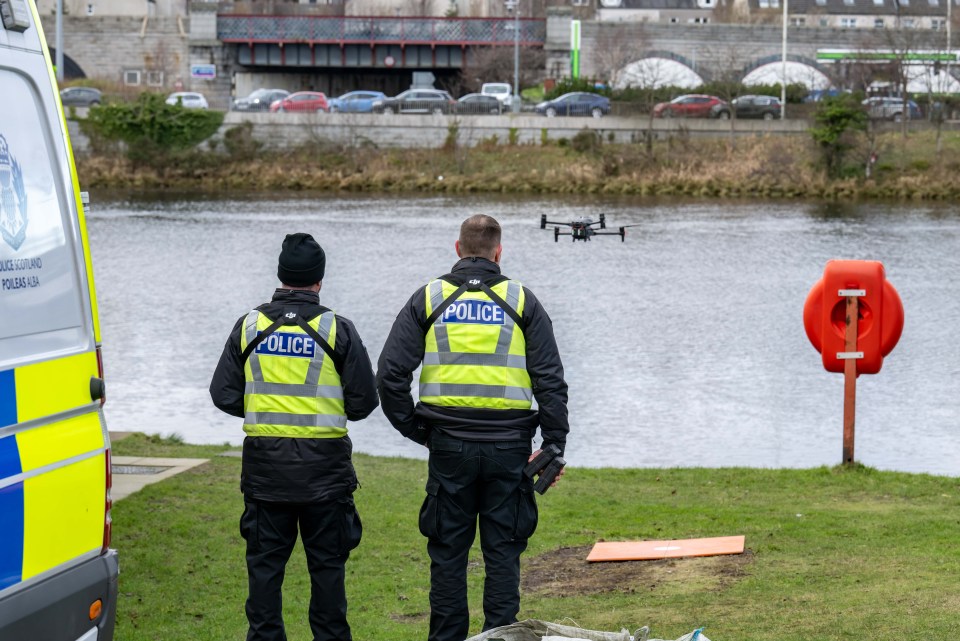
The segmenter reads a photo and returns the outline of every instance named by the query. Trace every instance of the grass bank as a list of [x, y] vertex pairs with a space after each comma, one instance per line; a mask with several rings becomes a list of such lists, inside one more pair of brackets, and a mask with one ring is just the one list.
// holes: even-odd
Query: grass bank
[[[916, 132], [905, 138], [898, 133], [879, 134], [861, 141], [849, 152], [843, 178], [828, 178], [821, 167], [816, 149], [807, 137], [770, 136], [738, 139], [692, 139], [681, 131], [649, 149], [643, 144], [613, 144], [586, 130], [569, 140], [550, 141], [541, 145], [508, 145], [505, 141], [487, 140], [474, 147], [460, 146], [453, 128], [444, 149], [416, 150], [346, 148], [315, 140], [291, 151], [267, 152], [242, 131], [211, 148], [183, 152], [137, 165], [121, 154], [105, 148], [77, 159], [81, 182], [86, 189], [180, 189], [194, 191], [301, 191], [437, 193], [592, 194], [718, 198], [766, 198], [950, 200], [960, 197], [960, 185], [955, 178], [960, 168], [960, 133], [946, 131], [938, 154], [932, 131]], [[865, 176], [868, 158], [873, 151], [879, 153], [869, 179]]]
[[[946, 639], [960, 627], [960, 602], [955, 580], [960, 570], [960, 482], [953, 478], [883, 472], [857, 466], [851, 469], [766, 470], [754, 469], [570, 469], [561, 485], [540, 499], [541, 523], [524, 558], [521, 618], [574, 621], [583, 627], [612, 630], [650, 625], [655, 636], [673, 639], [701, 625], [713, 641], [791, 641], [865, 639]], [[216, 456], [227, 446], [190, 446], [135, 435], [114, 444], [115, 455], [210, 456], [211, 462], [125, 498], [114, 506], [114, 545], [121, 553], [118, 640], [208, 641], [243, 638], [246, 579], [238, 524], [242, 503], [238, 488], [240, 459]], [[426, 475], [423, 461], [358, 455], [355, 461], [363, 488], [355, 495], [364, 525], [364, 539], [347, 566], [350, 618], [356, 641], [420, 641], [426, 637], [428, 610], [428, 559], [416, 523]], [[748, 552], [742, 556], [588, 565], [582, 559], [595, 540], [628, 540], [733, 535], [745, 534]], [[301, 548], [297, 547], [287, 573], [284, 605], [290, 641], [310, 640], [306, 616], [310, 589]], [[472, 633], [478, 631], [483, 570], [478, 548], [473, 550], [468, 575], [471, 589]]]

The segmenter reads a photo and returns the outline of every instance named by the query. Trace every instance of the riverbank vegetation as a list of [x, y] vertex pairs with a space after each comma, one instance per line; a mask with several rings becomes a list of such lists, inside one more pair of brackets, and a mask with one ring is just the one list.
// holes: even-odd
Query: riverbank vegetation
[[77, 158], [81, 183], [87, 188], [219, 190], [268, 190], [372, 192], [594, 194], [720, 198], [912, 199], [925, 200], [951, 200], [960, 197], [960, 133], [945, 132], [938, 154], [933, 131], [916, 132], [905, 138], [899, 132], [858, 133], [835, 177], [829, 175], [816, 143], [804, 136], [767, 136], [737, 139], [694, 139], [682, 130], [656, 142], [648, 150], [646, 144], [612, 144], [586, 129], [572, 138], [535, 145], [511, 145], [505, 140], [486, 140], [471, 148], [458, 144], [454, 134], [443, 149], [401, 149], [349, 148], [314, 140], [295, 149], [275, 152], [264, 150], [239, 127], [211, 147], [156, 155], [145, 162], [106, 150]]
[[[798, 470], [743, 469], [569, 469], [560, 485], [539, 499], [540, 524], [523, 559], [521, 618], [536, 618], [612, 630], [650, 625], [654, 637], [673, 639], [702, 625], [710, 639], [752, 641], [830, 641], [855, 638], [888, 639], [939, 639], [960, 624], [955, 578], [960, 570], [960, 553], [956, 545], [960, 484], [955, 478], [886, 472], [857, 466]], [[122, 567], [116, 637], [127, 641], [207, 641], [244, 638], [246, 582], [243, 545], [237, 526], [242, 507], [239, 458], [220, 456], [229, 446], [195, 446], [137, 434], [114, 443], [114, 455], [209, 457], [210, 462], [133, 494], [114, 505], [114, 546], [119, 550]], [[412, 641], [426, 638], [428, 619], [429, 562], [416, 523], [426, 477], [425, 461], [357, 455], [355, 462], [363, 488], [355, 495], [364, 526], [364, 539], [347, 565], [347, 586], [354, 639]], [[624, 563], [587, 564], [583, 559], [594, 542], [738, 535], [747, 537], [743, 555]], [[306, 617], [310, 589], [302, 548], [297, 545], [285, 580], [284, 607], [290, 641], [311, 639]], [[468, 570], [473, 634], [480, 630], [482, 561], [475, 543]]]
[[538, 143], [520, 144], [515, 129], [503, 141], [495, 136], [477, 140], [466, 119], [451, 118], [441, 149], [381, 149], [369, 144], [342, 145], [312, 136], [295, 149], [271, 150], [254, 137], [250, 123], [228, 129], [223, 135], [198, 143], [215, 132], [222, 121], [208, 114], [169, 105], [149, 96], [136, 103], [95, 108], [81, 126], [90, 139], [90, 152], [77, 158], [81, 183], [87, 188], [222, 190], [481, 193], [594, 194], [720, 198], [912, 199], [945, 200], [960, 197], [960, 131], [941, 127], [917, 129], [869, 122], [856, 100], [823, 101], [808, 134], [740, 136], [696, 137], [681, 124], [668, 132], [640, 127], [631, 143], [613, 142], [612, 135], [585, 128], [569, 138], [552, 139], [545, 128]]

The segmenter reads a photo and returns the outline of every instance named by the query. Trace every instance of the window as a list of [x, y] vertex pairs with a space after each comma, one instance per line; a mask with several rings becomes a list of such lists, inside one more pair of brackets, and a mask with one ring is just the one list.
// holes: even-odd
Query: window
[[670, 19], [670, 23], [673, 24], [675, 24], [679, 22], [678, 18], [676, 17], [671, 17]]
[[94, 7], [93, 3], [88, 3], [86, 7], [86, 15], [90, 16], [94, 15]]
[[163, 86], [164, 72], [162, 71], [152, 70], [154, 71], [146, 71], [146, 84], [150, 86], [158, 87]]
[[790, 21], [791, 26], [805, 26], [806, 22], [804, 17], [792, 17]]
[[769, 8], [770, 6], [770, 0], [758, 0], [758, 4], [759, 8]]
[[935, 7], [939, 6], [939, 0], [928, 0], [929, 4], [931, 7]]
[[827, 0], [816, 0], [816, 4], [819, 6], [826, 6], [827, 2]]
[[856, 18], [851, 18], [845, 17], [841, 19], [841, 28], [855, 28], [857, 22]]
[[[19, 72], [0, 68], [0, 93], [4, 98], [3, 146], [5, 182], [3, 198], [7, 216], [3, 217], [3, 238], [0, 242], [0, 264], [14, 273], [3, 272], [4, 285], [0, 290], [0, 305], [3, 321], [0, 325], [0, 369], [9, 369], [27, 354], [73, 351], [88, 341], [81, 331], [85, 324], [80, 282], [76, 282], [74, 260], [77, 251], [67, 203], [62, 201], [59, 185], [60, 160], [53, 142], [59, 134], [59, 119], [50, 120], [48, 111], [35, 106], [44, 104], [43, 95]], [[26, 287], [11, 291], [6, 285], [8, 277], [17, 277]], [[49, 92], [49, 86], [41, 91]]]
[[945, 29], [945, 19], [933, 18], [931, 20], [931, 29], [939, 31]]
[[125, 70], [123, 73], [123, 81], [125, 85], [132, 86], [139, 86], [141, 83], [141, 72], [138, 70]]
[[885, 23], [883, 19], [881, 18], [878, 18], [874, 19], [874, 28], [881, 29], [885, 27]]
[[572, 0], [573, 7], [574, 6], [588, 6], [589, 4], [589, 0]]
[[844, 5], [849, 6], [854, 6], [855, 4], [855, 0], [844, 0]]
[[829, 19], [825, 17], [821, 17], [819, 20], [819, 26], [822, 27], [828, 27], [829, 25]]
[[907, 18], [903, 20], [903, 27], [906, 28], [911, 29], [915, 27], [915, 20], [912, 18]]
[[876, 6], [881, 6], [881, 8], [884, 4], [884, 0], [873, 0], [873, 4]]
[[705, 17], [696, 17], [688, 20], [688, 22], [696, 24], [707, 24], [709, 20], [709, 18]]

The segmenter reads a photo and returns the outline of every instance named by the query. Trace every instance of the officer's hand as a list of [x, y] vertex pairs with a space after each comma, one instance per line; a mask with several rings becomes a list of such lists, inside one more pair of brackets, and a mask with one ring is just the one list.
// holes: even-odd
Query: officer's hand
[[538, 449], [532, 453], [528, 458], [528, 463], [532, 462], [542, 451], [542, 449]]
[[556, 487], [560, 478], [565, 474], [565, 472], [566, 468], [564, 467], [562, 468], [561, 468], [559, 473], [552, 483], [551, 483], [550, 487]]

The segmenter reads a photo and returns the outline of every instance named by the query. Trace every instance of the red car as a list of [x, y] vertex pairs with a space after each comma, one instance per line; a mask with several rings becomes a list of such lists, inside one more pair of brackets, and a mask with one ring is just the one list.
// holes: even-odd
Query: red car
[[320, 92], [303, 91], [294, 93], [272, 103], [270, 106], [270, 112], [328, 112], [329, 110], [327, 99], [324, 93]]
[[683, 118], [706, 118], [715, 117], [719, 111], [713, 108], [719, 105], [726, 105], [726, 102], [714, 96], [693, 94], [679, 96], [668, 103], [659, 103], [653, 108], [654, 117], [670, 118], [674, 117]]

